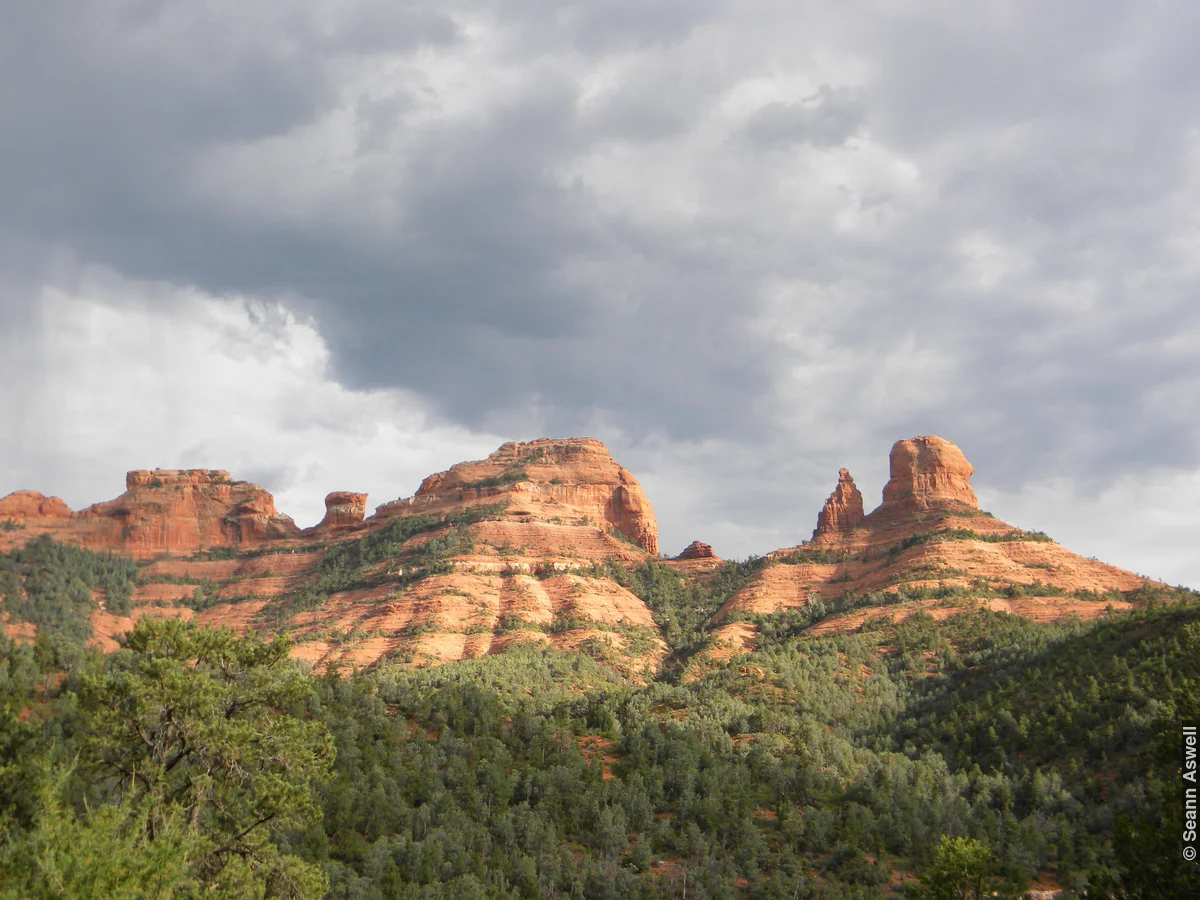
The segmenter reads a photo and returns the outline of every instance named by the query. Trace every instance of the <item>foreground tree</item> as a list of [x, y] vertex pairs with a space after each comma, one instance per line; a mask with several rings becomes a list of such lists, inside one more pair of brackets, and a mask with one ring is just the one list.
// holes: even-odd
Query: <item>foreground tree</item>
[[187, 825], [188, 879], [177, 895], [202, 886], [224, 896], [321, 896], [325, 883], [319, 868], [278, 852], [273, 839], [278, 833], [320, 820], [311, 787], [328, 777], [333, 757], [332, 741], [322, 726], [305, 718], [304, 705], [313, 692], [311, 678], [288, 658], [289, 641], [283, 635], [266, 644], [227, 630], [192, 625], [179, 620], [144, 617], [128, 635], [124, 649], [112, 657], [100, 674], [84, 678], [80, 698], [86, 733], [80, 770], [93, 777], [105, 797], [115, 794], [125, 809], [136, 810], [146, 840], [152, 843], [174, 834], [180, 821]]
[[45, 768], [39, 775], [33, 826], [26, 831], [10, 830], [9, 838], [0, 847], [0, 897], [4, 900], [27, 900], [62, 897], [133, 900], [171, 898], [188, 879], [189, 861], [196, 855], [198, 841], [177, 810], [162, 818], [153, 841], [146, 832], [144, 812], [129, 800], [76, 813], [64, 800], [70, 772]]
[[[1000, 897], [1010, 895], [1004, 892], [1005, 884], [998, 874], [998, 868], [995, 858], [987, 846], [971, 838], [943, 836], [935, 849], [933, 864], [921, 872], [920, 886], [915, 895], [920, 900], [980, 900], [985, 897]], [[1008, 891], [1015, 896], [1015, 891]]]

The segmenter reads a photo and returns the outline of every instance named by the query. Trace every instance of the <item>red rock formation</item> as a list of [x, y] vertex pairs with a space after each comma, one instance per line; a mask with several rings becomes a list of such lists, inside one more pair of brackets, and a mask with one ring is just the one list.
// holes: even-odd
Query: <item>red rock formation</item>
[[499, 503], [505, 506], [504, 518], [511, 520], [584, 524], [614, 529], [652, 555], [658, 553], [657, 527], [653, 511], [635, 477], [613, 459], [601, 441], [589, 438], [568, 438], [506, 443], [482, 461], [460, 463], [426, 478], [412, 498], [393, 501], [376, 508], [377, 516], [384, 517]]
[[354, 528], [362, 524], [365, 517], [367, 494], [343, 491], [334, 491], [325, 497], [326, 514], [317, 527], [320, 530], [330, 530]]
[[59, 497], [48, 497], [35, 491], [21, 490], [0, 498], [0, 518], [28, 518], [61, 519], [69, 518], [73, 512]]
[[232, 483], [230, 473], [224, 470], [203, 469], [170, 470], [164, 469], [134, 470], [127, 472], [126, 481], [127, 492], [141, 487], [156, 488], [164, 488], [187, 487], [205, 485], [226, 485]]
[[977, 499], [969, 483], [973, 469], [956, 444], [936, 436], [921, 436], [896, 442], [890, 453], [890, 479], [883, 489], [883, 503], [871, 516], [882, 519], [901, 518], [914, 512], [959, 505], [977, 508]]
[[847, 468], [840, 468], [837, 486], [828, 498], [819, 514], [817, 526], [813, 534], [812, 540], [819, 541], [837, 538], [849, 532], [862, 523], [864, 516], [863, 498]]
[[79, 518], [103, 521], [99, 539], [87, 541], [121, 548], [142, 556], [164, 551], [191, 552], [208, 547], [230, 545], [249, 547], [269, 540], [289, 537], [300, 533], [290, 517], [278, 513], [271, 495], [255, 484], [231, 481], [227, 471], [206, 469], [179, 470], [133, 470], [126, 475], [127, 491], [114, 500], [94, 505], [76, 514]]
[[[292, 633], [305, 636], [293, 652], [317, 664], [365, 664], [395, 655], [435, 661], [475, 657], [534, 639], [569, 651], [609, 642], [632, 674], [660, 661], [668, 650], [662, 639], [626, 644], [625, 626], [655, 628], [652, 612], [617, 582], [581, 572], [589, 562], [615, 558], [630, 567], [658, 550], [655, 517], [637, 481], [595, 440], [582, 438], [505, 444], [485, 460], [459, 464], [426, 479], [414, 497], [380, 506], [376, 516], [364, 521], [366, 495], [338, 491], [327, 496], [323, 525], [301, 533], [264, 490], [217, 470], [131, 471], [123, 496], [73, 514], [60, 500], [25, 491], [0, 499], [0, 521], [18, 519], [17, 527], [0, 528], [0, 551], [47, 534], [60, 541], [147, 557], [168, 549], [177, 555], [149, 563], [147, 580], [137, 586], [128, 618], [96, 608], [92, 626], [105, 649], [141, 615], [173, 615], [245, 630], [261, 627], [255, 616], [272, 603], [284, 610], [311, 581], [327, 546], [387, 526], [392, 517], [425, 513], [441, 516], [470, 506], [497, 505], [499, 513], [469, 526], [470, 535], [434, 574], [414, 580], [408, 559], [433, 534], [417, 533], [391, 559], [377, 561], [363, 580], [331, 594], [318, 609], [293, 610]], [[771, 613], [841, 596], [954, 585], [963, 591], [958, 601], [1040, 618], [1102, 615], [1106, 607], [1127, 608], [1133, 600], [1074, 598], [1072, 591], [1133, 591], [1147, 579], [1071, 553], [979, 512], [968, 481], [972, 470], [955, 445], [934, 436], [898, 442], [892, 450], [891, 476], [881, 507], [863, 519], [861, 496], [844, 468], [818, 522], [819, 548], [803, 546], [773, 553], [713, 618], [716, 653], [740, 652], [753, 646], [755, 626], [745, 620], [719, 625], [732, 612]], [[921, 608], [944, 616], [956, 609], [940, 597], [852, 610], [820, 621], [818, 629], [854, 629], [868, 616], [904, 615]], [[705, 579], [722, 564], [710, 547], [697, 541], [665, 564], [685, 578]], [[220, 545], [251, 546], [271, 540], [271, 553], [218, 559], [191, 557], [194, 550]], [[1061, 588], [1062, 595], [1007, 597], [996, 590], [1038, 581]], [[215, 582], [215, 604], [197, 613], [187, 605], [198, 578]], [[0, 621], [5, 631], [24, 640], [34, 637], [29, 623]], [[641, 546], [613, 539], [617, 531]], [[932, 539], [907, 542], [921, 533]]]
[[[897, 602], [829, 616], [809, 629], [811, 634], [854, 630], [869, 619], [894, 617], [898, 621], [919, 610], [940, 618], [977, 605], [1045, 621], [1073, 615], [1087, 620], [1105, 614], [1105, 608], [1130, 609], [1135, 602], [1115, 598], [1112, 592], [1129, 593], [1150, 582], [1143, 576], [1079, 556], [1054, 542], [1014, 527], [979, 511], [969, 480], [973, 470], [957, 446], [936, 436], [924, 436], [897, 442], [890, 453], [890, 476], [880, 507], [863, 518], [861, 498], [845, 468], [819, 519], [814, 541], [821, 539], [823, 555], [803, 556], [815, 548], [802, 546], [767, 554], [767, 564], [729, 598], [713, 618], [717, 659], [753, 645], [754, 627], [744, 622], [726, 622], [735, 613], [764, 614], [805, 607], [818, 598], [827, 603], [844, 594], [893, 594]], [[1036, 581], [1060, 589], [1058, 595], [997, 595], [1011, 586], [1032, 586]], [[960, 594], [905, 600], [900, 594], [919, 588], [956, 588]], [[1071, 595], [1087, 591], [1096, 598]], [[908, 542], [918, 535], [927, 539]]]
[[649, 502], [636, 479], [624, 467], [618, 467], [620, 484], [614, 490], [604, 510], [605, 519], [612, 524], [623, 534], [652, 555], [658, 555], [657, 526]]
[[678, 560], [711, 559], [716, 558], [711, 545], [697, 541], [693, 541], [674, 559]]

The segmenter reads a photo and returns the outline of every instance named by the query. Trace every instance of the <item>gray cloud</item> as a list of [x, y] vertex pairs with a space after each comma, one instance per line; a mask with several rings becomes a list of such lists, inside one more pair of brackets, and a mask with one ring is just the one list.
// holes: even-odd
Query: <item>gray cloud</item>
[[[494, 5], [501, 23], [519, 26], [522, 37], [543, 46], [570, 46], [592, 56], [637, 49], [660, 47], [675, 43], [687, 37], [695, 27], [718, 16], [722, 5], [718, 0], [665, 0], [649, 5], [637, 0], [610, 0], [604, 3], [584, 2], [561, 3], [554, 0], [502, 0]], [[516, 45], [523, 52], [529, 45], [523, 41]]]
[[756, 112], [745, 125], [746, 134], [755, 142], [766, 145], [808, 142], [820, 147], [834, 147], [843, 143], [858, 130], [862, 123], [862, 112], [856, 91], [846, 88], [833, 88], [823, 84], [818, 93], [800, 103], [777, 102], [768, 104]]
[[779, 533], [812, 518], [841, 463], [878, 471], [894, 438], [935, 431], [962, 444], [985, 482], [1010, 495], [1035, 477], [1064, 475], [1085, 492], [1144, 468], [1184, 472], [1200, 466], [1198, 396], [1200, 201], [1200, 68], [1190, 43], [1200, 12], [1189, 3], [988, 3], [969, 11], [952, 4], [828, 3], [804, 10], [779, 2], [321, 4], [255, 1], [221, 14], [195, 4], [133, 2], [60, 8], [20, 4], [0, 36], [0, 262], [11, 263], [0, 289], [0, 319], [15, 332], [31, 326], [42, 283], [60, 283], [72, 266], [101, 264], [128, 277], [279, 300], [312, 317], [331, 346], [333, 375], [352, 389], [402, 387], [419, 393], [439, 416], [476, 430], [574, 433], [603, 423], [621, 453], [648, 466], [671, 492], [666, 450], [694, 457], [697, 477], [731, 482], [697, 514]]

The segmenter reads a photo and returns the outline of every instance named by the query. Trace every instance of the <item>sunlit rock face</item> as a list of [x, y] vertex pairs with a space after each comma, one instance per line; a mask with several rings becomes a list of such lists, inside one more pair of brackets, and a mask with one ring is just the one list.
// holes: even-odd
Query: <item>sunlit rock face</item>
[[826, 501], [818, 516], [818, 521], [812, 540], [820, 542], [839, 538], [860, 525], [864, 518], [863, 498], [848, 470], [841, 467], [837, 485]]
[[74, 515], [92, 527], [85, 530], [83, 543], [123, 550], [138, 556], [150, 556], [162, 552], [189, 552], [217, 546], [252, 547], [267, 541], [291, 537], [300, 532], [291, 518], [277, 512], [272, 495], [254, 483], [231, 480], [228, 471], [211, 469], [165, 470], [131, 470], [126, 477], [127, 491], [114, 500], [94, 505]]
[[586, 522], [615, 531], [651, 555], [658, 555], [658, 532], [653, 510], [636, 478], [614, 460], [602, 442], [591, 438], [567, 438], [505, 443], [484, 460], [460, 463], [445, 471], [426, 477], [413, 497], [378, 506], [377, 515], [385, 517], [423, 511], [488, 504], [503, 504], [505, 518], [528, 521]]
[[979, 504], [969, 481], [973, 468], [956, 444], [936, 436], [921, 436], [895, 442], [890, 453], [890, 478], [883, 490], [883, 502], [875, 514], [881, 518], [900, 518], [918, 511], [958, 505], [977, 508]]
[[325, 497], [326, 514], [315, 529], [320, 532], [325, 532], [352, 529], [362, 525], [365, 517], [367, 494], [345, 491], [334, 491]]
[[697, 540], [688, 545], [675, 559], [681, 561], [704, 559], [715, 559], [715, 554], [711, 545], [701, 542]]

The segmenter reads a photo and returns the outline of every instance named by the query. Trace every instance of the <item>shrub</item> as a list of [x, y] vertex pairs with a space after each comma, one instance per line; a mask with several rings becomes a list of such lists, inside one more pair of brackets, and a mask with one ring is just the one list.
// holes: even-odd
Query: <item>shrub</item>
[[482, 489], [503, 486], [529, 480], [527, 472], [523, 469], [510, 469], [496, 476], [491, 476], [462, 484], [463, 489]]

